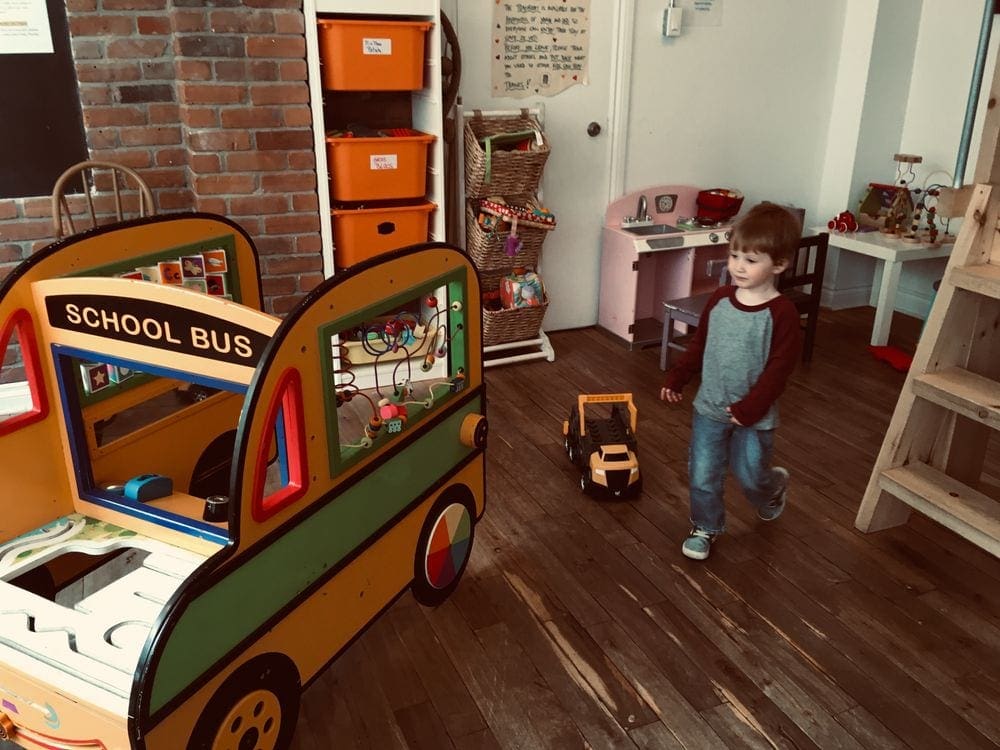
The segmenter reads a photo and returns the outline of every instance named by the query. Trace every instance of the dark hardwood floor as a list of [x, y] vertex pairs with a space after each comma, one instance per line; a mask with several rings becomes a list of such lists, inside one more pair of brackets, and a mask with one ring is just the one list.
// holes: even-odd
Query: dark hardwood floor
[[[906, 526], [866, 536], [854, 530], [853, 519], [904, 377], [867, 354], [871, 309], [822, 313], [813, 362], [799, 368], [783, 400], [776, 459], [793, 473], [789, 510], [774, 524], [761, 523], [731, 485], [729, 529], [706, 562], [687, 561], [679, 552], [687, 527], [686, 457], [691, 402], [669, 407], [656, 399], [661, 378], [656, 348], [632, 353], [595, 328], [551, 335], [557, 359], [489, 369], [488, 503], [467, 573], [454, 597], [436, 609], [424, 609], [407, 592], [304, 693], [295, 750], [551, 748], [992, 748], [1000, 745], [1000, 562], [923, 517], [914, 516]], [[579, 392], [634, 392], [645, 494], [635, 501], [603, 502], [583, 496], [562, 447], [561, 424]], [[920, 322], [896, 315], [894, 343], [912, 348]], [[996, 440], [989, 451], [990, 476], [1000, 477]]]

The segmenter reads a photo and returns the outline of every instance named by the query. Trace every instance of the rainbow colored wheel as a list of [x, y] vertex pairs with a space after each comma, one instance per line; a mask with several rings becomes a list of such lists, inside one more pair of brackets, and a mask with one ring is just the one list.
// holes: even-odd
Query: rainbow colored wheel
[[425, 523], [418, 546], [413, 591], [418, 601], [429, 606], [440, 604], [456, 587], [469, 559], [474, 539], [474, 522], [470, 503], [453, 497], [449, 499], [443, 498], [434, 505]]

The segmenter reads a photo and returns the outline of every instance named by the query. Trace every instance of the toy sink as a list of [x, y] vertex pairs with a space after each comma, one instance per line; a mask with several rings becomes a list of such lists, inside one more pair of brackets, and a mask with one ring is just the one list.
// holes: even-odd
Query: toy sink
[[683, 231], [670, 225], [660, 223], [644, 226], [630, 227], [624, 226], [620, 228], [631, 234], [642, 236], [649, 236], [676, 233]]

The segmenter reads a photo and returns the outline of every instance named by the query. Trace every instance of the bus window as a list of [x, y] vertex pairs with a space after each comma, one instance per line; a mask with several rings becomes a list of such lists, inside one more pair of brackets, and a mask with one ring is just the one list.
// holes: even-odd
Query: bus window
[[0, 373], [0, 386], [4, 391], [5, 397], [0, 400], [0, 435], [7, 434], [23, 426], [44, 418], [48, 410], [45, 388], [41, 380], [41, 373], [31, 317], [27, 311], [22, 309], [14, 313], [8, 320], [0, 333], [0, 344], [4, 353]]
[[252, 513], [254, 520], [259, 522], [265, 520], [279, 510], [304, 495], [308, 486], [308, 476], [306, 468], [301, 379], [297, 370], [289, 369], [282, 374], [267, 413], [265, 423], [267, 427], [266, 438], [261, 441], [256, 463]]
[[[60, 387], [66, 408], [67, 428], [81, 498], [213, 541], [225, 541], [228, 537], [225, 522], [205, 520], [205, 501], [209, 496], [228, 493], [234, 443], [245, 391], [244, 386], [188, 372], [162, 368], [145, 363], [106, 357], [94, 352], [54, 346]], [[163, 478], [163, 494], [141, 498], [129, 495], [129, 481], [144, 476]]]
[[391, 442], [464, 388], [469, 356], [463, 335], [466, 288], [464, 275], [452, 274], [386, 300], [351, 316], [330, 323], [321, 330], [321, 344], [332, 352], [326, 374], [328, 429], [331, 436], [331, 473], [335, 474]]

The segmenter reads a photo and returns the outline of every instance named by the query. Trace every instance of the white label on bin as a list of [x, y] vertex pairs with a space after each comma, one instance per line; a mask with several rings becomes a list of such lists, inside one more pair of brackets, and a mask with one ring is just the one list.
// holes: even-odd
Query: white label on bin
[[398, 168], [398, 159], [397, 154], [372, 154], [370, 157], [370, 169], [374, 171], [377, 170], [394, 170]]
[[388, 56], [392, 54], [392, 38], [366, 38], [362, 39], [363, 47], [363, 55], [379, 55]]

